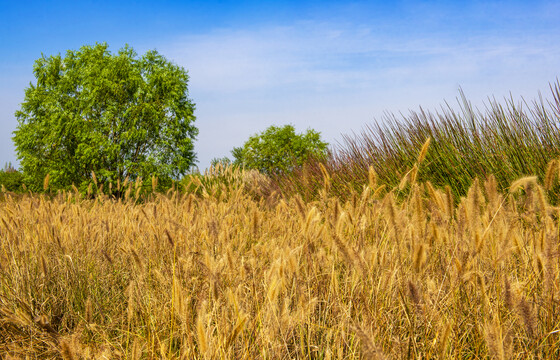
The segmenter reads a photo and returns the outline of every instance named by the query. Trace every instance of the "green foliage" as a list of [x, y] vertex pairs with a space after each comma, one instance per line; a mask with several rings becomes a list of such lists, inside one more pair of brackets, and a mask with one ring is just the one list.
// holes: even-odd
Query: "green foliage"
[[217, 167], [221, 165], [223, 167], [227, 167], [231, 165], [232, 165], [232, 161], [227, 157], [224, 157], [220, 158], [213, 158], [211, 161], [211, 167]]
[[13, 138], [25, 179], [33, 191], [41, 190], [45, 176], [50, 173], [50, 187], [55, 188], [67, 188], [73, 184], [81, 188], [91, 182], [94, 171], [100, 183], [122, 181], [127, 177], [134, 181], [138, 176], [148, 180], [153, 174], [161, 179], [177, 178], [186, 173], [196, 159], [192, 142], [199, 131], [194, 126], [194, 105], [188, 97], [188, 75], [184, 69], [170, 62], [155, 51], [149, 51], [140, 58], [131, 47], [126, 46], [114, 54], [109, 53], [107, 43], [93, 46], [84, 46], [77, 51], [68, 50], [65, 56], [43, 56], [35, 62], [34, 69], [36, 84], [31, 83], [25, 92], [25, 99], [16, 114], [19, 124]]
[[293, 125], [286, 125], [282, 127], [271, 126], [262, 133], [250, 137], [243, 147], [237, 147], [232, 150], [235, 165], [239, 165], [249, 169], [255, 169], [265, 174], [276, 174], [287, 173], [298, 167], [301, 167], [305, 162], [311, 158], [325, 158], [327, 153], [327, 148], [328, 144], [322, 141], [320, 137], [320, 133], [309, 128], [305, 134], [296, 134]]
[[6, 164], [4, 169], [0, 170], [0, 188], [4, 187], [7, 191], [18, 192], [23, 191], [23, 174], [16, 169], [10, 164]]

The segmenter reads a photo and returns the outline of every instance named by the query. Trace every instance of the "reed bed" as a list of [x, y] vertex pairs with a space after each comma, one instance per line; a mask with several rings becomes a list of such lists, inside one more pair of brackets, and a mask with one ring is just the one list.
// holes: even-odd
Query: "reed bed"
[[5, 358], [128, 359], [389, 359], [397, 358], [482, 359], [560, 359], [560, 245], [559, 208], [552, 206], [536, 177], [525, 177], [512, 184], [510, 193], [500, 192], [494, 177], [475, 181], [462, 199], [409, 175], [400, 185], [408, 190], [405, 196], [397, 196], [398, 189], [385, 190], [371, 169], [364, 187], [344, 201], [331, 195], [328, 171], [318, 200], [305, 201], [298, 195], [288, 198], [255, 192], [259, 177], [223, 168], [229, 182], [195, 183], [199, 195], [174, 190], [140, 199], [130, 196], [115, 200], [101, 194], [92, 199], [82, 197], [76, 192], [61, 192], [55, 195], [29, 194], [17, 197], [4, 192], [0, 207], [0, 352]]
[[[321, 187], [323, 175], [320, 167], [321, 163], [331, 173], [333, 190], [340, 197], [348, 197], [352, 191], [360, 191], [365, 183], [370, 165], [374, 167], [380, 181], [390, 188], [397, 186], [401, 180], [414, 164], [418, 153], [427, 138], [433, 139], [426, 160], [418, 173], [419, 181], [430, 181], [436, 188], [448, 186], [456, 197], [465, 196], [475, 178], [485, 179], [490, 175], [495, 176], [499, 189], [504, 190], [515, 180], [525, 176], [536, 175], [543, 183], [547, 164], [560, 156], [560, 83], [550, 83], [550, 96], [544, 99], [541, 95], [530, 103], [522, 99], [517, 101], [512, 98], [499, 102], [494, 98], [489, 98], [484, 109], [475, 109], [461, 91], [456, 107], [446, 103], [439, 111], [430, 111], [421, 108], [406, 115], [386, 114], [381, 120], [366, 126], [358, 133], [344, 135], [341, 142], [334, 147], [327, 161], [312, 161], [304, 168], [289, 174], [276, 177], [275, 182], [284, 193], [297, 194], [310, 199], [315, 198]], [[560, 192], [558, 185], [550, 191], [556, 198]]]

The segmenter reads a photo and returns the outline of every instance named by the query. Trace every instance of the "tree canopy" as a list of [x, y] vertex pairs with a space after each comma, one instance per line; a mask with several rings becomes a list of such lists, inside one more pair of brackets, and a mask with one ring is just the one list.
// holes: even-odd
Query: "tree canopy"
[[256, 169], [265, 174], [276, 174], [292, 171], [294, 167], [301, 166], [311, 157], [321, 158], [326, 156], [328, 143], [322, 141], [319, 132], [309, 129], [303, 134], [296, 134], [293, 125], [286, 125], [282, 127], [271, 126], [262, 133], [251, 136], [247, 142], [241, 147], [237, 147], [232, 150], [232, 154], [234, 158], [234, 164], [242, 166], [246, 168]]
[[108, 49], [108, 45], [104, 43], [93, 46], [83, 46], [78, 51], [68, 50], [65, 56], [43, 56], [35, 61], [33, 72], [36, 79], [25, 91], [25, 98], [15, 115], [19, 123], [13, 138], [26, 183], [34, 190], [40, 190], [45, 175], [50, 174], [50, 182], [54, 187], [63, 188], [74, 184], [78, 186], [88, 184], [94, 171], [99, 182], [110, 182], [154, 175], [161, 178], [176, 178], [186, 173], [196, 160], [193, 142], [199, 130], [194, 126], [194, 104], [188, 97], [188, 74], [183, 68], [172, 63], [153, 49], [140, 57], [128, 44], [113, 55]]

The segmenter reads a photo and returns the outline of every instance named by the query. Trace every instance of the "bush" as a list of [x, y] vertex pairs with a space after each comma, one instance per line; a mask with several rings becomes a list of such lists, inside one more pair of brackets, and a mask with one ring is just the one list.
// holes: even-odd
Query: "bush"
[[4, 169], [0, 170], [0, 187], [4, 187], [8, 191], [17, 192], [21, 192], [24, 190], [23, 185], [24, 184], [23, 179], [23, 174], [16, 169], [10, 164], [6, 164]]
[[262, 133], [251, 136], [244, 146], [233, 149], [232, 154], [235, 159], [234, 164], [241, 166], [247, 169], [254, 169], [264, 174], [270, 175], [288, 173], [301, 166], [312, 157], [325, 158], [328, 144], [322, 141], [319, 132], [309, 129], [303, 134], [296, 134], [293, 125], [286, 125], [282, 127], [271, 126]]

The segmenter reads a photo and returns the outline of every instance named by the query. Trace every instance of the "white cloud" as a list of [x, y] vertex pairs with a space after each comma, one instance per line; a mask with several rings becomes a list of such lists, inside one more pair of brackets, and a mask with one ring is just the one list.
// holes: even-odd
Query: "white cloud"
[[[303, 21], [289, 26], [271, 26], [254, 29], [214, 30], [204, 34], [181, 36], [156, 45], [161, 54], [190, 70], [190, 94], [197, 105], [196, 115], [200, 134], [195, 148], [202, 168], [206, 167], [212, 158], [227, 155], [234, 146], [240, 146], [251, 134], [264, 130], [268, 125], [293, 123], [300, 132], [310, 127], [322, 132], [327, 142], [336, 143], [342, 133], [359, 132], [364, 125], [382, 117], [385, 110], [405, 113], [421, 105], [427, 109], [435, 109], [446, 100], [453, 104], [460, 85], [474, 104], [479, 104], [493, 93], [499, 99], [512, 91], [514, 97], [524, 96], [529, 100], [536, 97], [538, 89], [547, 94], [548, 83], [560, 75], [557, 65], [560, 61], [560, 47], [556, 41], [558, 33], [518, 32], [505, 35], [480, 32], [476, 35], [420, 32], [410, 34], [402, 30], [388, 31], [362, 25], [347, 25], [324, 22]], [[7, 103], [4, 97], [3, 118], [13, 122], [14, 98]], [[4, 152], [11, 152], [10, 136], [4, 134], [0, 148]]]
[[[239, 146], [251, 135], [273, 124], [293, 123], [300, 132], [310, 127], [322, 132], [326, 140], [333, 143], [344, 133], [359, 132], [364, 125], [382, 117], [385, 110], [404, 113], [421, 105], [426, 109], [435, 109], [446, 100], [453, 105], [460, 85], [475, 105], [494, 94], [499, 100], [511, 91], [515, 99], [522, 96], [531, 101], [540, 89], [547, 96], [549, 83], [559, 77], [560, 47], [558, 42], [560, 6], [556, 1], [531, 3], [498, 1], [463, 4], [441, 2], [431, 3], [405, 1], [388, 6], [357, 2], [337, 6], [320, 4], [303, 11], [297, 6], [292, 18], [300, 19], [280, 26], [263, 24], [256, 27], [248, 19], [247, 26], [231, 28], [216, 28], [224, 22], [209, 23], [198, 35], [188, 34], [157, 40], [146, 38], [143, 49], [138, 47], [138, 39], [130, 39], [140, 53], [155, 46], [163, 55], [188, 69], [191, 77], [190, 94], [196, 103], [200, 135], [195, 147], [202, 169], [208, 165], [211, 158], [227, 155], [234, 146]], [[23, 66], [19, 60], [5, 68], [0, 83], [0, 152], [3, 160], [12, 161], [15, 157], [10, 134], [17, 124], [13, 115], [23, 97], [23, 91], [31, 77], [32, 62]], [[263, 13], [260, 24], [282, 23], [282, 17]], [[25, 81], [7, 76], [12, 73], [27, 77]]]
[[251, 135], [273, 124], [293, 123], [301, 131], [311, 127], [321, 131], [329, 142], [335, 142], [341, 134], [359, 130], [374, 118], [380, 118], [385, 110], [406, 113], [420, 105], [428, 109], [435, 109], [447, 99], [452, 104], [461, 85], [472, 102], [479, 105], [488, 95], [505, 96], [511, 90], [515, 96], [535, 97], [539, 89], [545, 91], [558, 74], [557, 65], [560, 60], [560, 49], [553, 40], [556, 34], [519, 37], [501, 37], [497, 36], [456, 38], [441, 36], [389, 36], [364, 27], [346, 27], [323, 23], [304, 22], [293, 26], [263, 28], [252, 30], [218, 30], [202, 35], [182, 37], [158, 47], [161, 53], [189, 70], [191, 78], [190, 93], [197, 105], [198, 125], [200, 132], [197, 148], [201, 167], [206, 167], [211, 158], [227, 155], [233, 146], [239, 146]]

